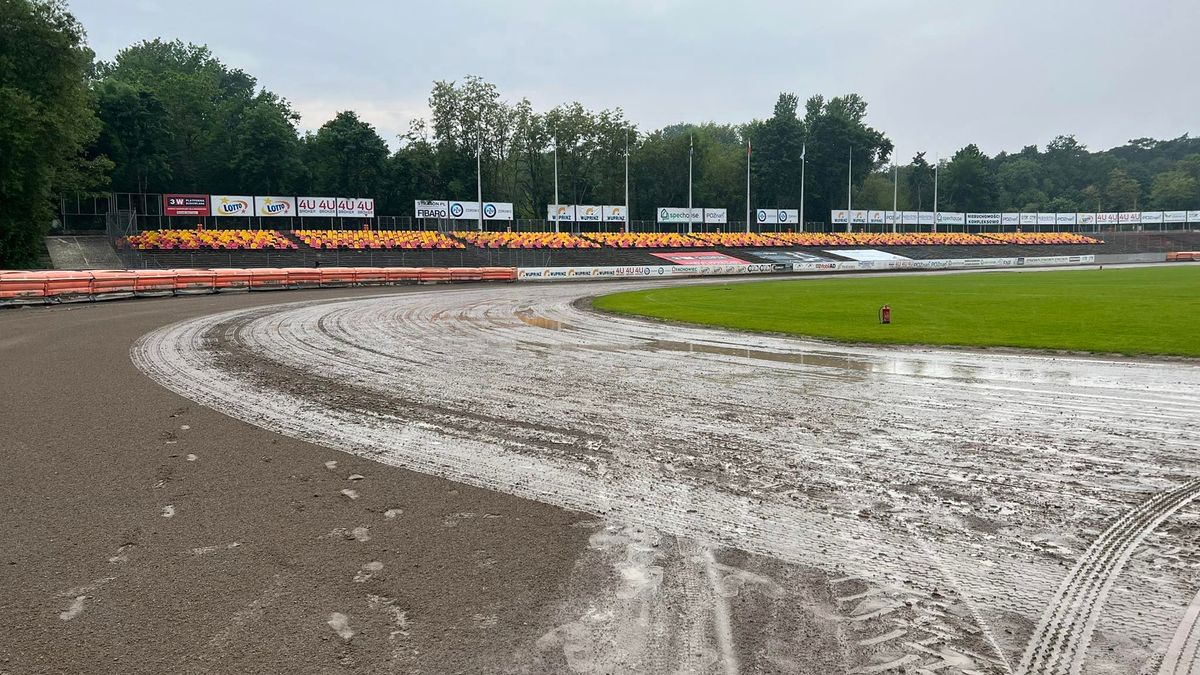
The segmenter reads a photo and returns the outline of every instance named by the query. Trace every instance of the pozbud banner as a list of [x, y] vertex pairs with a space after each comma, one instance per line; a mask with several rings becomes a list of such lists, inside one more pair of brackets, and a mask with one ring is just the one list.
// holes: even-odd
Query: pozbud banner
[[254, 198], [255, 204], [255, 214], [262, 217], [273, 217], [296, 216], [296, 208], [295, 197], [275, 196], [257, 196]]
[[163, 194], [163, 215], [170, 216], [208, 216], [210, 212], [209, 195], [181, 194]]
[[303, 217], [337, 217], [337, 199], [332, 197], [298, 197], [296, 200], [296, 214]]
[[483, 209], [484, 220], [505, 220], [509, 221], [513, 220], [513, 207], [512, 203], [500, 203], [484, 202]]
[[1014, 226], [1020, 225], [1020, 213], [1003, 213], [1001, 216], [1001, 225]]
[[254, 198], [250, 196], [220, 195], [211, 195], [210, 201], [211, 207], [211, 216], [252, 216], [254, 208]]
[[375, 207], [373, 199], [363, 198], [338, 198], [337, 203], [338, 217], [355, 217], [372, 218], [375, 214]]
[[625, 206], [602, 206], [602, 217], [605, 222], [625, 222], [627, 219], [627, 211]]
[[448, 206], [448, 202], [443, 200], [415, 200], [415, 218], [428, 218], [445, 219], [449, 217]]
[[1073, 213], [1055, 213], [1055, 225], [1074, 225], [1077, 221], [1077, 214], [1072, 212]]
[[702, 213], [703, 217], [703, 222], [707, 224], [723, 224], [727, 223], [727, 209], [717, 209], [705, 208]]
[[571, 205], [547, 205], [548, 220], [555, 222], [573, 222], [575, 219], [575, 206]]
[[1163, 215], [1163, 223], [1185, 223], [1187, 220], [1187, 211], [1165, 211]]
[[1152, 211], [1150, 212], [1141, 212], [1141, 224], [1161, 224], [1163, 221], [1163, 211]]
[[590, 205], [577, 205], [575, 208], [575, 217], [577, 222], [600, 222], [602, 219], [602, 210], [600, 206]]

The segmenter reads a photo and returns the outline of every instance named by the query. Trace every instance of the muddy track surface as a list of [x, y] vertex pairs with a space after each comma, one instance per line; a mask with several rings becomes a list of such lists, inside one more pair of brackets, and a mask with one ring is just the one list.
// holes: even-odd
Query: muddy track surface
[[575, 526], [587, 537], [556, 606], [546, 610], [490, 669], [515, 672], [964, 672], [1130, 672], [1167, 663], [1195, 592], [1200, 586], [1200, 514], [1193, 501], [1200, 472], [1200, 369], [1195, 365], [922, 349], [851, 347], [652, 323], [591, 313], [574, 302], [594, 287], [570, 285], [473, 288], [238, 310], [182, 321], [148, 333], [131, 350], [137, 368], [184, 397], [267, 430], [386, 464], [591, 515]]

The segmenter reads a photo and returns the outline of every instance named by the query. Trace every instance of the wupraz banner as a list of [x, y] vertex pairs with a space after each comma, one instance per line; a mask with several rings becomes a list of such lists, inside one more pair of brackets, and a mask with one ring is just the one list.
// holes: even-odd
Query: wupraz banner
[[601, 206], [593, 205], [575, 205], [575, 218], [577, 222], [601, 222], [602, 218], [602, 210]]
[[211, 215], [219, 217], [252, 216], [254, 211], [254, 198], [250, 196], [230, 195], [211, 195]]
[[575, 219], [575, 205], [547, 205], [547, 219], [552, 222], [573, 222]]
[[256, 215], [263, 217], [288, 217], [297, 215], [296, 202], [295, 197], [279, 196], [255, 196], [254, 198]]
[[627, 210], [625, 206], [604, 206], [602, 209], [604, 222], [627, 222]]

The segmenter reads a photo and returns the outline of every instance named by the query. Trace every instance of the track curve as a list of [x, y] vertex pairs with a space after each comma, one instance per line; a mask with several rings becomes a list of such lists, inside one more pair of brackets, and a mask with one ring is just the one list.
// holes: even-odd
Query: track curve
[[[1063, 579], [1063, 566], [1088, 544], [1087, 532], [1117, 528], [1141, 504], [1163, 504], [1196, 477], [1200, 368], [1190, 365], [941, 350], [855, 347], [661, 324], [596, 314], [576, 305], [593, 287], [570, 285], [461, 289], [322, 303], [297, 303], [223, 313], [166, 326], [137, 341], [131, 357], [142, 371], [179, 394], [264, 428], [387, 463], [600, 516], [607, 521], [867, 581], [879, 594], [901, 586], [932, 599], [952, 594], [980, 624], [950, 633], [999, 635], [994, 646], [968, 637], [946, 643], [954, 654], [974, 653], [976, 668], [1003, 673], [1006, 653], [1019, 653], [1030, 634], [1039, 646], [1047, 629], [1033, 624], [1060, 587], [1096, 601], [1091, 611], [1069, 625], [1080, 664], [1086, 656], [1134, 664], [1179, 623], [1170, 589], [1125, 576], [1132, 592], [1100, 602], [1125, 565], [1110, 562]], [[1156, 508], [1122, 539], [1124, 557], [1182, 503], [1166, 512]], [[1115, 657], [1086, 649], [1096, 628], [1136, 645]], [[904, 663], [935, 659], [927, 646], [896, 637]], [[846, 616], [887, 616], [897, 605], [863, 605]], [[865, 669], [882, 647], [847, 657]], [[729, 673], [737, 654], [713, 657]], [[1181, 568], [1171, 571], [1175, 585], [1192, 581]], [[1076, 590], [1075, 576], [1091, 584]]]

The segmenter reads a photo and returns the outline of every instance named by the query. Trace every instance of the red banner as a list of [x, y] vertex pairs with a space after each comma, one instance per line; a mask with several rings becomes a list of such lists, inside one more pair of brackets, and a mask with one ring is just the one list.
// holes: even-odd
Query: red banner
[[741, 265], [748, 264], [747, 262], [715, 251], [699, 251], [697, 252], [685, 252], [651, 253], [656, 257], [681, 265]]
[[192, 194], [163, 194], [163, 215], [170, 216], [209, 216], [209, 196]]

